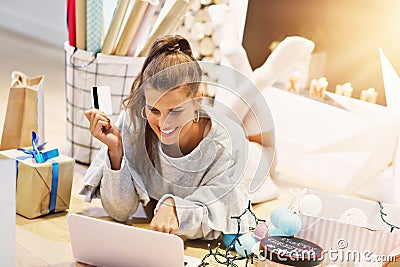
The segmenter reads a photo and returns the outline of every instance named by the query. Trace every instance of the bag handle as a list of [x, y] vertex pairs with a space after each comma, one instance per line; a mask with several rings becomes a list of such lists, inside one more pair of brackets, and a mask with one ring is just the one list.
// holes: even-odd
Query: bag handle
[[27, 85], [27, 82], [29, 79], [27, 75], [19, 71], [13, 71], [11, 74], [11, 87], [15, 86]]
[[73, 57], [76, 52], [78, 49], [75, 47], [73, 52], [70, 57], [70, 62], [74, 69], [75, 68], [85, 68], [92, 64], [96, 59], [97, 57], [97, 52], [93, 53], [93, 58], [87, 63], [81, 65], [77, 65], [73, 63]]

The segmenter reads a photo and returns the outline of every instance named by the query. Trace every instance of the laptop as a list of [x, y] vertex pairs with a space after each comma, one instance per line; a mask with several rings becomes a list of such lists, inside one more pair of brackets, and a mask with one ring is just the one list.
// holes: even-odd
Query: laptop
[[159, 232], [94, 218], [78, 214], [70, 214], [67, 219], [73, 255], [75, 261], [96, 266], [119, 267], [154, 267], [164, 266], [179, 267], [198, 267], [202, 260], [184, 255], [184, 244], [182, 239], [176, 235]]

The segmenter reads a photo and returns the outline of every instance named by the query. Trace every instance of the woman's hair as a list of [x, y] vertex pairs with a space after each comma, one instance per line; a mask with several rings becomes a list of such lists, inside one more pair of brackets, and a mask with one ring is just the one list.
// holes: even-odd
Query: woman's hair
[[[155, 148], [154, 146], [157, 139], [156, 135], [150, 127], [146, 120], [142, 119], [142, 109], [146, 104], [145, 91], [148, 87], [162, 92], [175, 89], [185, 84], [188, 96], [195, 96], [198, 91], [201, 79], [202, 72], [197, 60], [193, 57], [190, 45], [186, 39], [179, 35], [166, 35], [155, 40], [150, 49], [140, 72], [134, 81], [131, 88], [130, 94], [123, 102], [124, 106], [130, 114], [134, 129], [132, 139], [132, 143], [135, 145], [133, 159], [142, 161], [144, 153], [148, 154], [151, 164], [154, 165], [155, 154], [153, 153]], [[151, 177], [151, 167], [146, 164], [138, 164], [139, 171], [144, 175]]]

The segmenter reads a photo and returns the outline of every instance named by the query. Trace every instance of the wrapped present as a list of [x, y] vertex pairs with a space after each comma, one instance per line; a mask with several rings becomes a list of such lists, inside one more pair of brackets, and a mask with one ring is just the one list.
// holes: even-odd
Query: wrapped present
[[17, 190], [16, 195], [16, 212], [21, 215], [30, 219], [35, 218], [39, 216], [67, 210], [69, 207], [74, 167], [75, 161], [71, 158], [63, 155], [59, 155], [58, 149], [43, 149], [43, 145], [38, 145], [38, 139], [33, 131], [32, 136], [32, 148], [26, 149], [16, 149], [0, 151], [0, 159], [5, 158], [14, 159], [16, 163]]
[[[384, 257], [392, 256], [392, 250], [400, 245], [400, 232], [398, 227], [400, 220], [400, 207], [393, 205], [353, 197], [315, 190], [308, 189], [304, 192], [303, 201], [306, 196], [312, 195], [315, 198], [319, 198], [322, 204], [322, 209], [315, 215], [304, 211], [312, 210], [299, 198], [300, 206], [299, 212], [302, 223], [302, 229], [296, 235], [296, 237], [303, 238], [319, 244], [325, 249], [326, 253], [327, 262], [341, 266], [354, 266], [354, 262], [371, 261], [373, 256]], [[318, 201], [313, 201], [307, 204], [314, 205]]]

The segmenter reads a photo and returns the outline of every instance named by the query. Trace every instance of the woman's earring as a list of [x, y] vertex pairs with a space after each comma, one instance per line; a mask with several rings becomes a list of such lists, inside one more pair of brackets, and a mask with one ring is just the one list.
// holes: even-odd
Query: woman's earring
[[147, 120], [148, 119], [146, 113], [145, 112], [145, 108], [147, 107], [143, 107], [141, 110], [141, 117], [145, 120]]
[[200, 112], [197, 108], [196, 112], [197, 112], [194, 117], [193, 120], [193, 122], [198, 123], [200, 119]]

